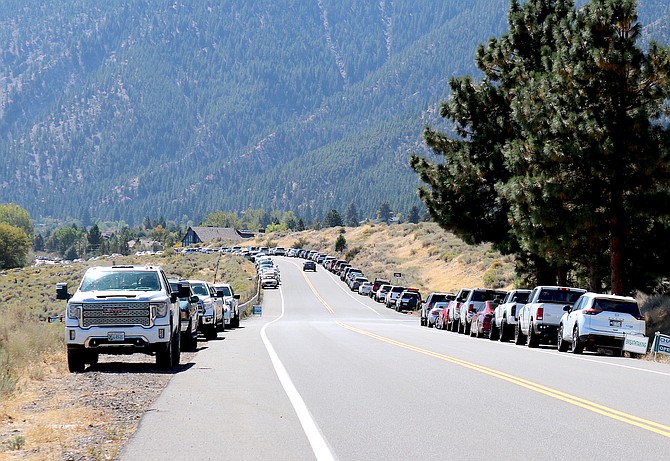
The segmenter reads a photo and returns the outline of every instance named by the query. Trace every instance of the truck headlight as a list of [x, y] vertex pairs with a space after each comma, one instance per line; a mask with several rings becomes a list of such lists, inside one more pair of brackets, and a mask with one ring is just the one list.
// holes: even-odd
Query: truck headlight
[[71, 319], [80, 319], [81, 317], [82, 305], [81, 303], [68, 303], [67, 308], [67, 317]]
[[165, 317], [167, 314], [168, 310], [167, 303], [161, 302], [159, 303], [151, 303], [150, 306], [155, 318]]

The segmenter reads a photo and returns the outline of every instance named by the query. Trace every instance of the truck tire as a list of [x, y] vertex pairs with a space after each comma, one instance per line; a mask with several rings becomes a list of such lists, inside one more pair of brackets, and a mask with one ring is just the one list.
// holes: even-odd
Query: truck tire
[[489, 340], [493, 341], [497, 341], [498, 340], [500, 335], [498, 327], [497, 327], [494, 319], [492, 319], [489, 332]]
[[210, 340], [217, 339], [217, 329], [216, 327], [212, 325], [207, 327], [204, 333], [207, 340]]
[[539, 339], [537, 335], [534, 331], [534, 326], [531, 322], [529, 325], [529, 330], [528, 335], [526, 341], [526, 345], [530, 348], [535, 348], [539, 346]]
[[68, 370], [72, 373], [77, 373], [85, 371], [85, 352], [81, 350], [75, 349], [68, 349], [67, 354]]
[[499, 331], [499, 341], [502, 342], [508, 342], [510, 338], [509, 337], [509, 325], [508, 327], [505, 316], [501, 321], [501, 323]]
[[524, 344], [526, 340], [525, 335], [521, 332], [520, 323], [517, 323], [515, 329], [514, 342], [516, 345], [520, 345]]
[[178, 366], [180, 362], [181, 344], [181, 334], [178, 328], [174, 334], [171, 343], [172, 351], [171, 355], [172, 357], [172, 361], [171, 366], [174, 367]]
[[182, 339], [182, 345], [184, 348], [184, 350], [193, 351], [197, 350], [197, 331], [194, 335], [192, 328], [192, 319], [185, 334]]
[[162, 344], [161, 343], [156, 352], [156, 363], [157, 367], [161, 370], [171, 370], [173, 362], [172, 352], [173, 354], [172, 339], [170, 342]]
[[563, 340], [563, 335], [564, 331], [562, 323], [559, 328], [557, 339], [557, 343], [558, 351], [561, 352], [567, 352], [569, 346], [567, 342]]
[[454, 332], [458, 332], [459, 326], [459, 321], [456, 319], [452, 321], [451, 326], [451, 331]]
[[240, 322], [239, 311], [232, 320], [231, 323], [231, 327], [234, 328], [239, 328]]

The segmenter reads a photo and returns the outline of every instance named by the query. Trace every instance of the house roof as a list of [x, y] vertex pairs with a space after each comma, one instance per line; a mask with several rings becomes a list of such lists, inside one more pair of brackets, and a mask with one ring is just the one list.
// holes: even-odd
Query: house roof
[[253, 234], [243, 233], [234, 228], [216, 227], [192, 227], [191, 229], [198, 237], [203, 242], [211, 242], [217, 240], [240, 240], [253, 237]]

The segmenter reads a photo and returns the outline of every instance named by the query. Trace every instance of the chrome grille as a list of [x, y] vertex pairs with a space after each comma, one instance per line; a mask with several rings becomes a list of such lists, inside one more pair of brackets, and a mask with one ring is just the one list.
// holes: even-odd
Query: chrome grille
[[151, 326], [151, 314], [150, 307], [148, 302], [116, 302], [114, 303], [84, 303], [82, 311], [82, 327], [87, 328], [93, 326], [102, 326], [135, 325], [146, 327]]

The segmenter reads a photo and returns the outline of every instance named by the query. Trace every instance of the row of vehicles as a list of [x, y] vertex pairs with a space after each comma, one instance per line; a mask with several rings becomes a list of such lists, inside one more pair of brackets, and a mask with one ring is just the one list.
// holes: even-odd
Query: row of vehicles
[[75, 292], [70, 294], [66, 283], [57, 284], [56, 299], [67, 300], [65, 330], [68, 368], [72, 372], [82, 372], [87, 364], [97, 364], [100, 354], [114, 355], [140, 353], [155, 355], [157, 367], [168, 370], [179, 364], [181, 350], [196, 350], [198, 334], [202, 333], [207, 340], [216, 338], [218, 332], [231, 328], [239, 327], [240, 315], [238, 302], [240, 297], [229, 283], [214, 284], [201, 280], [187, 280], [176, 278], [168, 278], [160, 266], [146, 265], [91, 266], [86, 272]]
[[516, 344], [537, 347], [541, 345], [556, 345], [559, 351], [570, 351], [578, 354], [585, 350], [594, 351], [605, 349], [616, 355], [621, 353], [626, 335], [645, 336], [646, 324], [635, 298], [606, 294], [592, 293], [579, 288], [555, 286], [538, 286], [531, 290], [519, 289], [508, 291], [464, 288], [455, 293], [431, 293], [422, 307], [421, 324], [477, 337], [486, 337], [503, 342], [512, 341]]
[[388, 280], [378, 279], [371, 281], [366, 277], [361, 269], [353, 267], [346, 261], [317, 251], [300, 249], [291, 249], [286, 253], [290, 257], [296, 257], [306, 259], [303, 265], [303, 271], [311, 270], [316, 271], [316, 265], [320, 264], [327, 270], [339, 276], [342, 281], [348, 286], [350, 290], [372, 298], [399, 312], [416, 310], [420, 307], [422, 299], [421, 294], [417, 288], [407, 287], [399, 285], [392, 285]]

